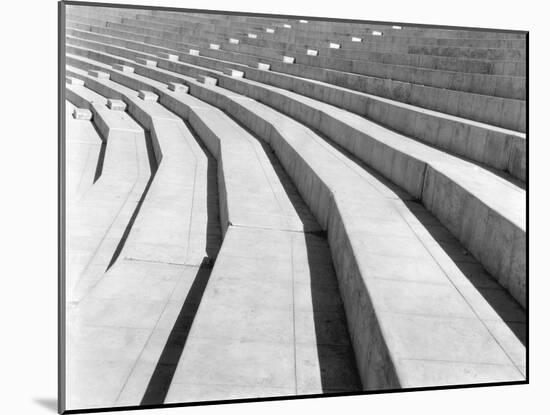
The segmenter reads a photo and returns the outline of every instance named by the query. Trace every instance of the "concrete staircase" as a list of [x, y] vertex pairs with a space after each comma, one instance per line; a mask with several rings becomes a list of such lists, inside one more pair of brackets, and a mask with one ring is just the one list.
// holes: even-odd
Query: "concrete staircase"
[[[69, 205], [76, 209], [69, 224], [84, 233], [95, 212], [102, 211], [93, 236], [82, 246], [79, 238], [68, 238], [68, 288], [68, 409], [342, 392], [525, 380], [526, 372], [526, 122], [525, 35], [518, 33], [431, 29], [75, 6], [67, 6], [66, 36], [67, 118]], [[77, 109], [90, 109], [78, 120], [71, 115]], [[103, 160], [92, 174], [94, 157]]]

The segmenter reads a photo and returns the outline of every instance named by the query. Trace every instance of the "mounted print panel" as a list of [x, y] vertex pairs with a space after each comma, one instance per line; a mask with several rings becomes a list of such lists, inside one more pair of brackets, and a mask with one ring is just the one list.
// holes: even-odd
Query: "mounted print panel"
[[60, 412], [220, 401], [322, 396], [477, 385], [526, 383], [528, 282], [526, 237], [527, 137], [527, 32], [323, 19], [304, 16], [278, 16], [135, 7], [95, 6], [69, 2], [61, 4], [62, 84], [64, 191], [61, 285]]

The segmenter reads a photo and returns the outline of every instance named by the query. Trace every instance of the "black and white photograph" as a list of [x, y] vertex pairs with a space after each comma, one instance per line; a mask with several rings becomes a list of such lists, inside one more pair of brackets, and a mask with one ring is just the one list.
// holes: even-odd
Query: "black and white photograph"
[[63, 400], [65, 410], [124, 407], [485, 384], [526, 383], [526, 353], [526, 165], [527, 161], [526, 74], [527, 33], [516, 31], [464, 29], [306, 19], [277, 16], [90, 6], [69, 2], [62, 7], [64, 41], [65, 191]]
[[[19, 114], [4, 141], [16, 141], [22, 150], [5, 150], [5, 162], [22, 167], [21, 175], [9, 167], [3, 177], [25, 180], [6, 201], [22, 218], [2, 213], [18, 230], [4, 251], [17, 265], [9, 265], [4, 276], [8, 297], [3, 314], [16, 330], [7, 337], [21, 353], [2, 352], [18, 369], [9, 378], [10, 389], [32, 396], [28, 407], [19, 397], [22, 412], [63, 414], [101, 412], [188, 414], [314, 413], [512, 414], [537, 408], [534, 389], [549, 369], [539, 357], [548, 349], [533, 336], [545, 336], [545, 283], [545, 221], [533, 225], [533, 191], [539, 196], [538, 217], [545, 216], [545, 160], [549, 154], [544, 133], [533, 139], [531, 96], [547, 97], [533, 80], [531, 59], [545, 54], [542, 38], [535, 36], [526, 11], [514, 12], [471, 2], [405, 6], [401, 0], [372, 4], [273, 3], [165, 0], [100, 2], [48, 0], [48, 31], [22, 12], [5, 14], [21, 32], [8, 30], [5, 66], [15, 69], [6, 103]], [[50, 231], [47, 243], [36, 225], [40, 223]], [[31, 1], [26, 14], [42, 13]], [[543, 242], [532, 243], [533, 230]], [[47, 33], [50, 50], [42, 48]]]

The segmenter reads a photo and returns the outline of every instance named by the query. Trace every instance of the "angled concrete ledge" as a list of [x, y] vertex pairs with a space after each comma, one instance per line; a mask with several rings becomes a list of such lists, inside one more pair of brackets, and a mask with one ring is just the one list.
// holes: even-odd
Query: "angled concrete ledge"
[[138, 94], [139, 98], [140, 98], [144, 101], [149, 102], [157, 102], [158, 100], [158, 95], [150, 91], [144, 90], [140, 90]]
[[70, 84], [71, 85], [76, 85], [80, 86], [84, 85], [84, 81], [80, 79], [68, 76], [66, 78], [66, 83]]
[[74, 119], [81, 120], [88, 120], [88, 121], [92, 120], [92, 113], [89, 109], [83, 108], [75, 108], [72, 115]]
[[175, 54], [172, 54], [164, 52], [159, 52], [158, 55], [159, 57], [173, 61], [177, 61], [179, 60], [179, 56]]
[[176, 92], [185, 93], [187, 93], [189, 89], [190, 88], [186, 85], [179, 83], [174, 82], [170, 82], [168, 86], [169, 90]]
[[244, 73], [245, 72], [230, 68], [224, 68], [223, 71], [224, 74], [234, 77], [238, 78], [242, 78], [244, 77]]
[[204, 75], [199, 75], [199, 78], [198, 76], [197, 81], [209, 86], [216, 86], [218, 83], [218, 79], [216, 78]]
[[151, 59], [147, 59], [139, 57], [136, 57], [135, 61], [140, 64], [148, 66], [155, 67], [157, 66], [157, 61]]
[[110, 76], [109, 73], [101, 71], [95, 70], [92, 70], [88, 71], [88, 73], [89, 75], [99, 79], [109, 79]]
[[126, 107], [126, 105], [122, 100], [118, 99], [108, 99], [107, 101], [107, 105], [111, 110], [124, 111], [125, 111]]
[[126, 65], [120, 64], [114, 64], [112, 65], [113, 69], [118, 70], [124, 72], [133, 73], [134, 71], [134, 67]]

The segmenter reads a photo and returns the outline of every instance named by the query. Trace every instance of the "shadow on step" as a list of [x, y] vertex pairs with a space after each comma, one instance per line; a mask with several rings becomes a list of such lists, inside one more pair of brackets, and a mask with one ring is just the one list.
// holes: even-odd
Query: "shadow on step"
[[348, 330], [346, 317], [338, 286], [337, 278], [333, 266], [330, 251], [326, 239], [326, 235], [308, 234], [304, 234], [306, 244], [310, 283], [316, 346], [320, 372], [320, 379], [323, 393], [361, 391], [362, 387]]
[[221, 223], [219, 213], [219, 200], [217, 174], [218, 172], [216, 158], [211, 154], [190, 124], [186, 120], [182, 120], [207, 158], [207, 215], [206, 238], [206, 244], [205, 251], [208, 257], [215, 260], [220, 249], [222, 241]]
[[496, 280], [488, 274], [480, 263], [462, 246], [458, 240], [447, 231], [445, 227], [418, 202], [410, 201], [405, 203], [409, 210], [448, 256], [471, 284], [497, 315], [509, 328], [523, 345], [526, 346], [527, 322], [525, 311], [522, 307], [506, 290], [502, 288]]
[[145, 138], [148, 158], [150, 169], [150, 176], [143, 192], [136, 206], [119, 242], [107, 267], [106, 272], [114, 265], [123, 249], [131, 230], [153, 181], [158, 169], [158, 165], [154, 153], [151, 137], [149, 131], [145, 129], [143, 125], [141, 125], [144, 131]]
[[221, 245], [221, 228], [219, 214], [218, 187], [217, 178], [217, 161], [207, 149], [190, 125], [184, 121], [188, 129], [207, 158], [207, 215], [205, 256], [197, 269], [197, 273], [187, 295], [157, 363], [140, 404], [145, 405], [159, 405], [164, 403], [179, 361], [185, 347], [187, 338], [211, 274], [213, 266]]
[[330, 140], [320, 132], [315, 131], [327, 144], [336, 149], [359, 166], [383, 186], [394, 192], [396, 199], [402, 201], [410, 212], [426, 230], [437, 244], [454, 263], [486, 302], [486, 306], [478, 304], [485, 313], [497, 313], [493, 317], [500, 318], [511, 330], [522, 344], [526, 345], [527, 329], [527, 321], [525, 311], [497, 281], [485, 271], [483, 267], [462, 245], [433, 214], [428, 211], [419, 201], [415, 200], [407, 193], [375, 171], [349, 152]]
[[202, 262], [198, 268], [195, 278], [169, 336], [154, 370], [140, 405], [156, 405], [163, 404], [167, 394], [178, 364], [180, 358], [183, 352], [192, 324], [212, 271], [213, 264], [211, 258], [204, 257]]
[[97, 181], [101, 176], [103, 169], [104, 162], [105, 158], [106, 148], [106, 142], [102, 141], [99, 152], [94, 175], [93, 183], [96, 183]]
[[[323, 393], [349, 392], [362, 390], [362, 388], [348, 331], [346, 318], [330, 251], [326, 237], [326, 232], [322, 231], [320, 226], [272, 149], [267, 143], [260, 139], [249, 129], [225, 111], [230, 118], [244, 129], [258, 141], [267, 156], [295, 211], [303, 225], [304, 233], [296, 233], [302, 236], [306, 249], [309, 272], [304, 281], [309, 280], [309, 285], [313, 313], [308, 322], [312, 319], [316, 338], [307, 340], [315, 344], [319, 369], [319, 376]], [[312, 391], [306, 385], [304, 390], [298, 390], [299, 394], [318, 393], [314, 385]], [[296, 333], [296, 338], [304, 338], [309, 333]], [[307, 348], [306, 344], [297, 344], [297, 348], [302, 347]], [[318, 363], [307, 361], [308, 365], [315, 365]]]

